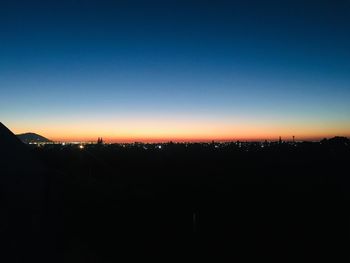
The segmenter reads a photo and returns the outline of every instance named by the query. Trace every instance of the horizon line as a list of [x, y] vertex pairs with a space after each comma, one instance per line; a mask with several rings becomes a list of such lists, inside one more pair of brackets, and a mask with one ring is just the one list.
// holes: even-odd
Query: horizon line
[[[266, 141], [273, 142], [278, 142], [280, 139], [278, 138], [241, 138], [219, 139], [134, 139], [116, 140], [106, 139], [106, 140], [102, 138], [104, 143], [111, 144], [120, 144], [143, 143], [147, 144], [148, 143], [152, 144], [155, 143], [208, 143], [216, 142], [214, 143], [243, 142], [262, 142]], [[336, 137], [343, 137], [348, 138], [348, 136], [334, 135], [336, 136], [319, 137], [311, 138], [313, 137], [305, 138], [293, 138], [293, 137], [286, 139], [286, 137], [281, 136], [281, 141], [288, 142], [315, 142], [320, 141], [324, 139], [330, 139]], [[93, 143], [97, 142], [97, 139], [89, 140], [88, 139], [80, 140], [74, 139], [70, 140], [64, 139], [62, 140], [50, 140], [54, 143]]]

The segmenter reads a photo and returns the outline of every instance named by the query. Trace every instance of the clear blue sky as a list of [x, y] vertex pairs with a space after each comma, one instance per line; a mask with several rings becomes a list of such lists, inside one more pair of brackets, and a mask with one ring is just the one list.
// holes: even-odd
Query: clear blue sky
[[279, 135], [287, 137], [314, 138], [338, 135], [350, 135], [350, 1], [123, 1], [5, 1], [0, 1], [0, 120], [17, 132], [34, 131], [55, 139], [88, 139], [103, 135], [111, 140], [138, 139], [177, 139], [274, 138]]

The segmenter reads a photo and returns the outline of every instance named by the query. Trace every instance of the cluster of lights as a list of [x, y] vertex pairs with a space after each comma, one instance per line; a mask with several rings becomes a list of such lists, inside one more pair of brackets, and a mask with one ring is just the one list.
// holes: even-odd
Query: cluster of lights
[[[278, 141], [269, 141], [265, 140], [264, 142], [247, 142], [249, 141], [242, 142], [238, 141], [234, 142], [213, 142], [193, 143], [183, 142], [185, 143], [178, 142], [180, 143], [142, 143], [138, 142], [132, 143], [122, 143], [114, 144], [121, 147], [126, 148], [134, 147], [141, 148], [145, 150], [149, 150], [153, 149], [162, 150], [166, 148], [170, 144], [182, 145], [186, 147], [186, 148], [192, 145], [201, 145], [205, 147], [213, 147], [214, 149], [218, 149], [228, 147], [234, 145], [246, 150], [253, 147], [261, 148], [265, 148], [272, 145], [276, 145], [282, 142]], [[50, 142], [50, 143], [32, 142], [28, 143], [39, 147], [44, 146], [49, 144], [65, 146], [71, 146], [75, 145], [78, 149], [82, 150], [86, 148], [87, 145], [95, 145], [95, 142], [80, 142], [74, 141], [76, 142]], [[295, 146], [298, 144], [294, 141], [293, 142], [283, 141], [283, 144], [289, 144]], [[114, 145], [109, 143], [108, 145]]]

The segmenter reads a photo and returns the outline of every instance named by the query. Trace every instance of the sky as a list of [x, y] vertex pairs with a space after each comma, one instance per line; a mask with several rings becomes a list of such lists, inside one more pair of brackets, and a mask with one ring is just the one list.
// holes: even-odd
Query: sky
[[174, 1], [131, 0], [125, 1], [88, 0], [34, 1], [1, 0], [0, 5], [0, 120], [16, 133], [35, 132], [56, 141], [97, 140], [97, 136], [111, 142], [134, 141], [164, 141], [239, 140], [290, 139], [311, 140], [337, 136], [350, 136], [350, 0], [328, 1], [219, 1]]

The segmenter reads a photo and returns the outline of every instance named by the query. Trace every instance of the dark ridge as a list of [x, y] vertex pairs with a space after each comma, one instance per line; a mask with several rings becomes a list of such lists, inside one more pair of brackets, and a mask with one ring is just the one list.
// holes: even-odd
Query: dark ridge
[[9, 173], [19, 175], [26, 174], [43, 170], [43, 165], [38, 159], [32, 151], [14, 134], [4, 125], [0, 122], [0, 153], [2, 172], [5, 175]]
[[48, 177], [48, 172], [45, 165], [41, 162], [36, 153], [26, 145], [19, 140], [7, 127], [0, 123], [0, 209], [1, 213], [0, 222], [0, 243], [2, 251], [0, 262], [7, 262], [41, 262], [40, 257], [45, 255], [47, 249], [46, 244], [49, 243], [46, 237], [45, 222], [45, 217], [47, 217]]

